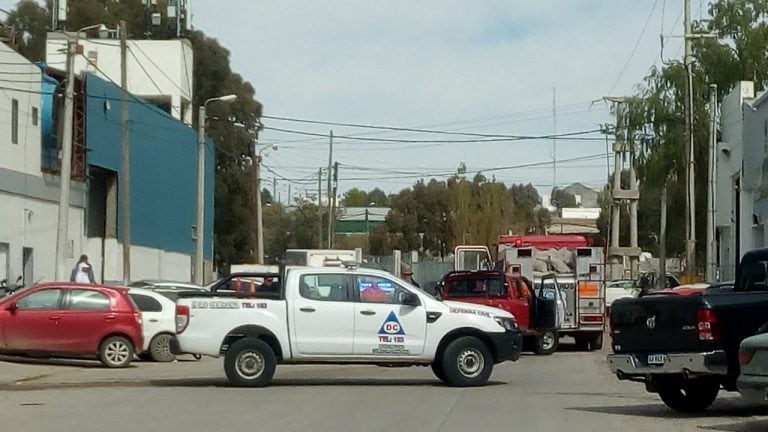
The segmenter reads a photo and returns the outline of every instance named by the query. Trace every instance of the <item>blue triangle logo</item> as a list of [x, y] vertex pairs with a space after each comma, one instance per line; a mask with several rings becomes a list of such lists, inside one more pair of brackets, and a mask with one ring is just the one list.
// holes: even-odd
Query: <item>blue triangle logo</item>
[[378, 333], [380, 335], [405, 335], [404, 330], [397, 317], [394, 311], [390, 311], [385, 321], [382, 325]]

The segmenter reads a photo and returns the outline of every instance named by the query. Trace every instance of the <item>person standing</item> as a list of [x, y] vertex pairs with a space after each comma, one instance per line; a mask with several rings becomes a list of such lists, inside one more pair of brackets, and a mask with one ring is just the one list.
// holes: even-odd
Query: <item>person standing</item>
[[72, 271], [70, 278], [70, 282], [85, 284], [92, 284], [96, 283], [94, 276], [93, 269], [88, 260], [87, 255], [82, 255]]
[[401, 278], [412, 285], [413, 286], [417, 288], [421, 288], [419, 284], [413, 279], [413, 272], [410, 266], [406, 265], [405, 264], [402, 268], [401, 274]]

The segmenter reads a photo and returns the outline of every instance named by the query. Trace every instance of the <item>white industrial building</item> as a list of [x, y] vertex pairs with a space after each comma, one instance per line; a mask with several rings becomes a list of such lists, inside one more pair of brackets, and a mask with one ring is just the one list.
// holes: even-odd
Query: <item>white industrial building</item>
[[[55, 278], [55, 256], [58, 209], [59, 177], [41, 172], [41, 70], [4, 44], [0, 43], [0, 75], [4, 76], [0, 90], [0, 178], [0, 280], [7, 279], [11, 285], [20, 277], [27, 284]], [[74, 265], [74, 255], [82, 249], [84, 218], [84, 202], [85, 196], [82, 184], [73, 181], [69, 222], [69, 242], [68, 249], [70, 261], [67, 266]]]

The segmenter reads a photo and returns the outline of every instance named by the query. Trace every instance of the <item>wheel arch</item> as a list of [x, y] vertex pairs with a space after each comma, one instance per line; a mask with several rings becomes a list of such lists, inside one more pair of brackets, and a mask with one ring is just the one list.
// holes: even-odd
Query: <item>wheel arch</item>
[[476, 328], [467, 327], [455, 329], [443, 336], [438, 345], [435, 355], [435, 361], [441, 358], [446, 348], [450, 343], [459, 338], [469, 336], [475, 337], [483, 342], [492, 354], [495, 362], [498, 355], [495, 345], [487, 334], [487, 333]]
[[224, 354], [233, 343], [244, 338], [256, 338], [261, 340], [268, 344], [271, 347], [279, 361], [283, 359], [283, 351], [279, 340], [273, 332], [266, 328], [258, 325], [243, 325], [229, 331], [223, 340], [220, 349], [220, 353]]
[[99, 341], [97, 349], [97, 352], [101, 350], [101, 347], [105, 341], [112, 337], [120, 337], [124, 338], [129, 341], [132, 346], [135, 353], [140, 353], [143, 347], [138, 345], [134, 339], [126, 333], [118, 331], [112, 331], [103, 336]]

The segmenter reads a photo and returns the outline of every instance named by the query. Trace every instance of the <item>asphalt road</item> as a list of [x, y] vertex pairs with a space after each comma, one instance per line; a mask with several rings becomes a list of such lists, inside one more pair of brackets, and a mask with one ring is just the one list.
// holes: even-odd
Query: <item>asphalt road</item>
[[708, 414], [696, 417], [677, 414], [664, 407], [655, 396], [645, 393], [642, 385], [618, 381], [607, 372], [603, 353], [560, 352], [550, 357], [524, 356], [519, 362], [497, 365], [491, 384], [483, 388], [457, 389], [442, 386], [427, 368], [390, 369], [365, 366], [300, 366], [279, 368], [273, 387], [262, 389], [243, 389], [226, 387], [220, 360], [182, 361], [172, 364], [138, 363], [127, 370], [103, 370], [94, 363], [77, 361], [35, 361], [0, 358], [0, 411], [3, 431], [132, 431], [136, 430], [201, 431], [460, 431], [475, 430], [592, 432], [597, 431], [694, 431], [757, 432], [768, 431], [768, 408], [748, 406], [735, 395], [723, 393]]

